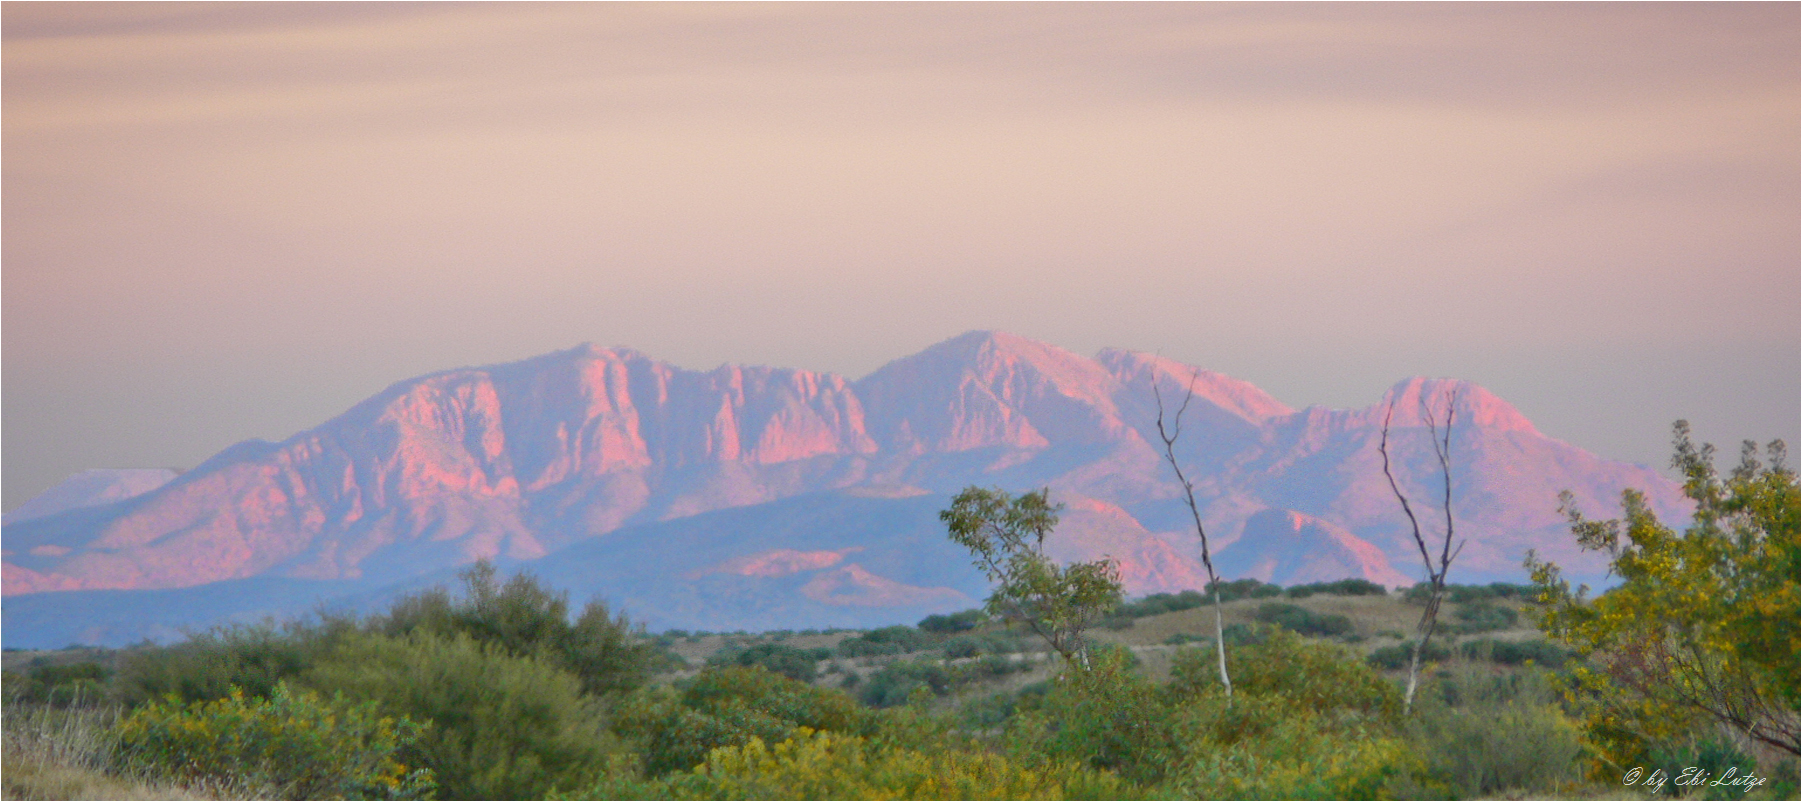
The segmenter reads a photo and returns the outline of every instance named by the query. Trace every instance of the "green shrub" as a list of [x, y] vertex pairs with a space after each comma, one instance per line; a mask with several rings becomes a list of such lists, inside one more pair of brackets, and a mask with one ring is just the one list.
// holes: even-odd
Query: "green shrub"
[[[1399, 645], [1378, 648], [1369, 654], [1366, 659], [1367, 664], [1376, 668], [1391, 670], [1397, 670], [1407, 668], [1412, 658], [1413, 640], [1408, 640]], [[1440, 640], [1428, 641], [1421, 655], [1423, 663], [1444, 661], [1451, 657], [1451, 650]]]
[[837, 647], [838, 654], [847, 657], [859, 657], [889, 655], [914, 652], [928, 647], [930, 639], [919, 630], [903, 625], [897, 625], [874, 630], [840, 641]]
[[[1228, 649], [1227, 661], [1236, 699], [1240, 694], [1284, 697], [1310, 710], [1352, 714], [1380, 721], [1393, 721], [1401, 710], [1401, 695], [1396, 686], [1359, 662], [1341, 645], [1305, 639], [1291, 632], [1266, 629], [1262, 641]], [[1171, 691], [1181, 697], [1195, 699], [1219, 693], [1218, 664], [1213, 648], [1181, 650], [1173, 657]]]
[[1151, 594], [1141, 599], [1123, 604], [1114, 611], [1114, 615], [1127, 618], [1137, 618], [1196, 608], [1208, 603], [1209, 598], [1194, 590], [1188, 590], [1175, 594], [1163, 593]]
[[817, 663], [820, 658], [813, 650], [806, 650], [778, 643], [766, 643], [735, 651], [723, 651], [708, 660], [709, 665], [760, 666], [772, 672], [802, 682], [811, 682], [817, 677]]
[[1757, 762], [1717, 733], [1704, 729], [1685, 738], [1650, 743], [1646, 754], [1644, 770], [1647, 775], [1657, 770], [1674, 780], [1652, 790], [1654, 795], [1693, 796], [1698, 789], [1702, 798], [1713, 800], [1738, 799], [1746, 796], [1745, 790], [1738, 786], [1711, 786], [1704, 784], [1699, 789], [1675, 785], [1674, 778], [1681, 777], [1684, 771], [1698, 769], [1711, 778], [1745, 775], [1749, 772], [1756, 773]]
[[[1534, 598], [1536, 592], [1533, 585], [1520, 585], [1500, 582], [1487, 585], [1471, 585], [1449, 584], [1445, 586], [1445, 600], [1457, 604], [1494, 599], [1530, 600]], [[1408, 589], [1403, 595], [1404, 601], [1415, 604], [1425, 604], [1430, 596], [1430, 583], [1420, 582]]]
[[1263, 598], [1282, 595], [1283, 591], [1281, 587], [1249, 578], [1226, 582], [1210, 583], [1204, 596], [1211, 598], [1211, 593], [1218, 587], [1220, 600], [1224, 603], [1247, 598]]
[[1324, 582], [1292, 586], [1285, 590], [1284, 594], [1291, 598], [1306, 598], [1315, 594], [1347, 596], [1387, 595], [1387, 588], [1365, 579], [1345, 579], [1332, 582]]
[[133, 706], [160, 700], [172, 693], [184, 702], [205, 701], [229, 697], [234, 688], [253, 698], [268, 698], [280, 682], [296, 679], [354, 629], [354, 623], [346, 619], [330, 618], [315, 626], [298, 622], [221, 627], [169, 646], [136, 649], [124, 652], [114, 692], [123, 703]]
[[1482, 639], [1466, 642], [1460, 645], [1459, 652], [1465, 659], [1493, 662], [1508, 665], [1521, 665], [1530, 661], [1536, 665], [1551, 669], [1561, 668], [1567, 661], [1575, 658], [1575, 652], [1551, 642], [1543, 640], [1513, 641]]
[[1387, 728], [1368, 718], [1317, 708], [1282, 694], [1238, 692], [1237, 676], [1231, 704], [1217, 691], [1188, 699], [1178, 710], [1172, 725], [1173, 741], [1181, 746], [1171, 758], [1166, 778], [1152, 791], [1159, 798], [1198, 799], [1380, 799], [1386, 787], [1408, 771], [1412, 761], [1401, 740], [1387, 734]]
[[753, 737], [772, 744], [793, 737], [801, 728], [866, 735], [875, 734], [876, 722], [871, 713], [841, 691], [815, 687], [754, 667], [708, 668], [680, 690], [667, 687], [641, 690], [628, 698], [616, 715], [615, 731], [636, 743], [645, 757], [645, 770], [652, 775], [693, 768], [703, 762], [712, 749], [748, 744]]
[[519, 657], [542, 655], [579, 677], [583, 690], [596, 695], [623, 692], [642, 685], [653, 672], [684, 666], [681, 659], [659, 648], [623, 616], [613, 617], [602, 602], [590, 602], [572, 622], [566, 593], [553, 592], [529, 574], [518, 574], [500, 584], [495, 566], [483, 560], [461, 574], [465, 592], [455, 599], [442, 587], [403, 597], [384, 615], [370, 619], [365, 629], [397, 639], [419, 631], [446, 639], [461, 635]]
[[1171, 704], [1163, 690], [1133, 670], [1125, 650], [1098, 650], [1091, 655], [1092, 671], [1068, 667], [1033, 699], [1023, 692], [1016, 702], [1017, 711], [1006, 736], [1008, 753], [1023, 763], [1044, 760], [1110, 770], [1135, 783], [1154, 783], [1178, 746], [1169, 724]]
[[1396, 792], [1405, 796], [1457, 796], [1462, 798], [1540, 796], [1556, 797], [1567, 793], [1580, 776], [1578, 760], [1583, 750], [1578, 726], [1559, 711], [1558, 694], [1542, 672], [1519, 672], [1497, 675], [1465, 669], [1426, 681], [1402, 732], [1424, 762], [1418, 779], [1398, 782]]
[[949, 634], [970, 631], [989, 619], [981, 609], [972, 609], [949, 615], [930, 615], [918, 623], [918, 630], [939, 634]]
[[1133, 789], [1106, 773], [1090, 771], [1066, 763], [1027, 767], [983, 750], [946, 746], [930, 749], [884, 748], [858, 737], [802, 729], [792, 738], [769, 746], [761, 739], [714, 751], [695, 769], [647, 781], [626, 779], [609, 781], [587, 791], [586, 798], [703, 800], [726, 799], [962, 799], [979, 800], [1026, 799], [1126, 799]]
[[584, 694], [580, 680], [556, 664], [537, 657], [513, 655], [500, 645], [480, 643], [464, 634], [450, 639], [419, 632], [403, 639], [365, 636], [347, 640], [305, 678], [313, 686], [376, 702], [384, 712], [432, 723], [416, 747], [425, 765], [433, 769], [443, 794], [452, 798], [537, 798], [554, 789], [575, 789], [593, 782], [612, 760], [618, 744], [608, 730], [598, 701]]
[[90, 706], [104, 701], [108, 695], [108, 681], [113, 673], [93, 660], [64, 665], [33, 664], [25, 673], [9, 671], [4, 672], [5, 695], [9, 701], [33, 704], [47, 704], [57, 707]]
[[1512, 628], [1518, 622], [1518, 614], [1514, 609], [1496, 605], [1486, 601], [1461, 604], [1453, 616], [1462, 624], [1462, 630], [1467, 633], [1471, 633], [1507, 629]]
[[267, 700], [250, 697], [235, 689], [226, 698], [183, 705], [174, 697], [141, 707], [117, 725], [116, 732], [125, 758], [184, 780], [217, 779], [270, 788], [284, 798], [341, 798], [354, 797], [415, 798], [432, 792], [434, 785], [431, 770], [406, 766], [399, 755], [420, 738], [421, 726], [404, 716], [398, 719], [377, 716], [372, 703], [350, 704], [338, 695], [328, 702], [307, 691], [290, 691], [286, 683], [278, 683]]
[[1319, 614], [1299, 606], [1276, 602], [1268, 602], [1260, 605], [1256, 613], [1256, 619], [1261, 622], [1273, 624], [1300, 634], [1331, 637], [1350, 635], [1354, 630], [1353, 622], [1345, 615]]
[[1017, 662], [995, 655], [989, 655], [975, 661], [955, 664], [946, 664], [933, 661], [897, 661], [884, 666], [862, 683], [858, 691], [858, 698], [871, 707], [886, 708], [906, 704], [918, 689], [925, 688], [936, 696], [946, 696], [971, 683], [992, 679], [1030, 668], [1023, 662]]

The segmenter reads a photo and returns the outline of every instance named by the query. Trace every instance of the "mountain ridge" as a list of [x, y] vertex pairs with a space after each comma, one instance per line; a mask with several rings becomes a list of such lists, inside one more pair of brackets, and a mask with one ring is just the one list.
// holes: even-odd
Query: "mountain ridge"
[[[1375, 442], [1392, 400], [1391, 449], [1399, 482], [1425, 504], [1439, 475], [1418, 412], [1420, 395], [1457, 390], [1453, 492], [1461, 532], [1473, 542], [1463, 564], [1473, 576], [1516, 576], [1526, 547], [1569, 563], [1578, 577], [1592, 568], [1573, 546], [1555, 509], [1557, 491], [1569, 487], [1593, 514], [1607, 514], [1623, 486], [1645, 489], [1662, 515], [1684, 511], [1676, 485], [1646, 468], [1607, 461], [1543, 434], [1507, 402], [1471, 382], [1413, 377], [1397, 382], [1373, 405], [1357, 409], [1291, 408], [1249, 383], [1150, 354], [1109, 347], [1090, 357], [1003, 332], [972, 331], [897, 359], [854, 381], [829, 372], [727, 364], [703, 371], [680, 368], [629, 348], [583, 345], [509, 363], [444, 370], [395, 383], [329, 420], [277, 443], [246, 440], [152, 490], [122, 500], [5, 524], [5, 594], [179, 587], [263, 576], [373, 584], [397, 582], [485, 558], [531, 563], [631, 528], [828, 492], [950, 494], [972, 483], [1022, 490], [1048, 486], [1068, 500], [1069, 558], [1115, 556], [1131, 568], [1133, 588], [1149, 593], [1197, 583], [1199, 547], [1156, 438], [1156, 381], [1170, 416], [1193, 385], [1177, 453], [1192, 477], [1216, 549], [1281, 550], [1274, 528], [1246, 528], [1258, 513], [1277, 509], [1319, 522], [1308, 532], [1338, 557], [1307, 572], [1340, 571], [1390, 583], [1408, 574], [1412, 544], [1376, 461]], [[832, 567], [844, 592], [813, 589], [820, 598], [951, 599], [888, 587], [954, 587], [907, 582], [849, 557]]]

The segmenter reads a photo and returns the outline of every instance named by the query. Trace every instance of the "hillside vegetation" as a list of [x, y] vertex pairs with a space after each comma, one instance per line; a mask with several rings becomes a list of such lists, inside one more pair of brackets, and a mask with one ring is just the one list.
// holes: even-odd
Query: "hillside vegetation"
[[[1420, 609], [1404, 594], [1353, 582], [1287, 588], [1240, 581], [1226, 588], [1225, 614], [1237, 694], [1229, 705], [1211, 676], [1212, 618], [1199, 593], [1152, 596], [1122, 604], [1092, 633], [1093, 671], [1072, 672], [1036, 641], [973, 610], [875, 630], [644, 634], [592, 604], [579, 615], [528, 576], [503, 581], [482, 566], [466, 574], [463, 592], [428, 591], [369, 619], [222, 629], [167, 647], [6, 653], [6, 795], [11, 798], [382, 797], [451, 798], [990, 798], [1618, 796], [1620, 787], [1600, 780], [1564, 694], [1575, 655], [1542, 639], [1523, 613], [1525, 587], [1454, 587], [1449, 646], [1438, 658], [1424, 706], [1410, 721], [1399, 718], [1397, 656]], [[1669, 747], [1673, 760], [1756, 766], [1757, 762], [1705, 731]]]
[[[579, 610], [528, 574], [503, 579], [485, 562], [464, 573], [461, 590], [433, 589], [403, 599], [379, 615], [217, 629], [169, 646], [4, 654], [4, 794], [9, 798], [875, 799], [1404, 798], [1796, 798], [1798, 494], [1779, 443], [1762, 466], [1751, 447], [1724, 480], [1679, 425], [1679, 464], [1699, 509], [1689, 530], [1668, 530], [1629, 492], [1626, 522], [1570, 518], [1582, 546], [1607, 552], [1623, 583], [1595, 598], [1561, 580], [1557, 566], [1531, 559], [1535, 585], [1419, 586], [1397, 593], [1359, 579], [1282, 588], [1248, 579], [1122, 601], [1107, 564], [1055, 566], [1023, 539], [966, 538], [986, 553], [999, 589], [986, 607], [871, 630], [647, 633], [595, 602]], [[1437, 636], [1417, 649], [1405, 636], [1427, 610], [1438, 610]], [[1401, 687], [1417, 650], [1426, 665], [1410, 704]], [[1021, 517], [1041, 534], [1054, 515]], [[1029, 495], [1024, 510], [1050, 511]]]

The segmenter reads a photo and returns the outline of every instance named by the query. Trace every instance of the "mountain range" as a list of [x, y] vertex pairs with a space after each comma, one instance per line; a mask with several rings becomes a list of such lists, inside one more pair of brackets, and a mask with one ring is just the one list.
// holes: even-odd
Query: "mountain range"
[[1059, 559], [1116, 558], [1130, 595], [1198, 588], [1206, 582], [1193, 522], [1157, 439], [1158, 395], [1172, 412], [1192, 387], [1175, 453], [1192, 481], [1221, 573], [1287, 584], [1355, 577], [1404, 586], [1420, 576], [1419, 556], [1375, 449], [1388, 413], [1394, 475], [1419, 508], [1431, 510], [1443, 489], [1421, 405], [1456, 397], [1450, 452], [1452, 505], [1462, 549], [1452, 581], [1519, 581], [1528, 548], [1561, 563], [1575, 579], [1601, 581], [1605, 564], [1577, 550], [1557, 510], [1559, 490], [1570, 490], [1588, 515], [1615, 515], [1621, 488], [1640, 488], [1667, 520], [1687, 512], [1678, 485], [1645, 467], [1606, 460], [1541, 433], [1512, 406], [1476, 384], [1446, 379], [1406, 379], [1366, 409], [1291, 408], [1246, 382], [1144, 353], [1107, 348], [1091, 358], [1003, 332], [970, 332], [894, 361], [855, 381], [830, 373], [750, 365], [689, 371], [629, 349], [583, 346], [501, 365], [445, 371], [397, 383], [329, 421], [280, 442], [240, 442], [189, 471], [86, 471], [5, 516], [3, 535], [6, 645], [125, 642], [228, 619], [301, 613], [318, 604], [368, 608], [483, 558], [533, 573], [581, 598], [600, 597], [650, 626], [716, 630], [881, 625], [979, 605], [986, 583], [946, 536], [935, 514], [972, 483], [1017, 491], [1047, 487], [1066, 510], [1048, 548]]

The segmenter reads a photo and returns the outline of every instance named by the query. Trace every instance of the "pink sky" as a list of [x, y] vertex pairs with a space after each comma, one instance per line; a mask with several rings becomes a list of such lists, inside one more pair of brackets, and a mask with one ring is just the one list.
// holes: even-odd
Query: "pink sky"
[[739, 361], [862, 373], [970, 328], [999, 328], [1089, 354], [1106, 345], [1154, 351], [1255, 382], [1291, 405], [1363, 406], [1408, 374], [1458, 376], [1488, 385], [1551, 434], [1606, 456], [1663, 466], [1670, 420], [1687, 416], [1708, 440], [1797, 438], [1800, 343], [1798, 4], [1108, 5], [68, 4], [0, 4], [4, 92], [3, 325], [5, 508], [84, 467], [190, 466], [238, 439], [285, 439], [401, 378], [461, 365], [512, 360], [585, 341], [632, 346], [690, 368]]

